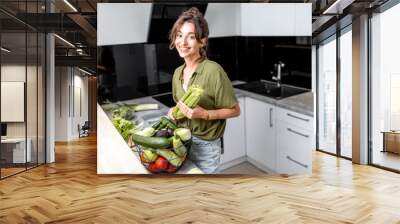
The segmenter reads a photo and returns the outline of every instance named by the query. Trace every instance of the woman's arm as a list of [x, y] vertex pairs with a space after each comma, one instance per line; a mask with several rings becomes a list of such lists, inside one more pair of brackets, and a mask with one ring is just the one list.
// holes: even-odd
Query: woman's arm
[[181, 111], [187, 118], [191, 119], [198, 118], [208, 120], [224, 119], [229, 118], [236, 117], [240, 115], [240, 107], [238, 103], [233, 107], [231, 108], [225, 108], [214, 110], [207, 110], [199, 106], [193, 109], [190, 108], [180, 101], [177, 104]]
[[225, 119], [240, 116], [240, 107], [238, 103], [232, 108], [226, 108], [214, 110], [207, 110], [208, 114], [207, 120]]

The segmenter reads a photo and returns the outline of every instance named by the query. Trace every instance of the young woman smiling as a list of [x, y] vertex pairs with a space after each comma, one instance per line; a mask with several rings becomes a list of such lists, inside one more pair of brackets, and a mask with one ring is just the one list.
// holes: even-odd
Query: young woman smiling
[[[198, 9], [193, 7], [182, 13], [175, 23], [170, 33], [170, 49], [176, 48], [180, 57], [184, 59], [184, 64], [176, 69], [173, 76], [172, 87], [174, 100], [186, 118], [176, 121], [179, 126], [187, 127], [192, 131], [193, 139], [193, 143], [189, 153], [189, 159], [193, 162], [205, 173], [214, 173], [217, 169], [220, 161], [221, 153], [221, 138], [224, 132], [227, 118], [235, 117], [240, 115], [240, 108], [231, 83], [226, 73], [220, 65], [212, 61], [207, 59], [206, 52], [209, 32], [208, 25], [202, 14]], [[179, 100], [192, 84], [201, 86], [204, 91], [197, 107], [192, 109], [188, 107]], [[174, 120], [171, 109], [167, 115]]]

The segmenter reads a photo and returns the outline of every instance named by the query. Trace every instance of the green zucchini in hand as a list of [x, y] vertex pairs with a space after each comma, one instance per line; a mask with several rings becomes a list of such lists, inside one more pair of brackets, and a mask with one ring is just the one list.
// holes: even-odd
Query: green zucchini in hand
[[171, 147], [172, 145], [172, 140], [171, 138], [159, 137], [149, 137], [132, 134], [132, 141], [136, 144], [146, 147], [160, 149], [167, 149]]

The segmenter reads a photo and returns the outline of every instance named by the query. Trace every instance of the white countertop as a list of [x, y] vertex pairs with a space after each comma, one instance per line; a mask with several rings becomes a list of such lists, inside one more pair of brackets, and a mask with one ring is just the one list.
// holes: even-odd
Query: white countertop
[[[111, 121], [100, 105], [97, 105], [97, 174], [151, 174], [141, 163], [137, 153], [132, 150], [114, 127]], [[201, 170], [194, 165], [190, 160], [187, 160], [176, 174], [202, 174]], [[165, 106], [150, 97], [146, 97], [146, 99], [142, 98], [135, 100], [130, 100], [129, 103], [158, 103], [160, 106], [160, 112], [165, 111]]]

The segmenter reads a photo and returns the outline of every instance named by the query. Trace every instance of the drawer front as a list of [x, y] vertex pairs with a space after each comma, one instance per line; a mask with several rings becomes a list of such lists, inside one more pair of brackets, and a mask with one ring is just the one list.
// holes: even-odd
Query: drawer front
[[283, 108], [277, 107], [277, 119], [280, 120], [287, 122], [296, 126], [302, 127], [303, 128], [307, 130], [313, 130], [314, 125], [314, 121], [313, 117], [312, 117], [305, 115], [289, 110]]
[[277, 162], [278, 172], [282, 173], [293, 174], [302, 174], [311, 173], [312, 169], [312, 157], [313, 139], [312, 132], [292, 125], [286, 122], [280, 121], [278, 122], [277, 139]]

